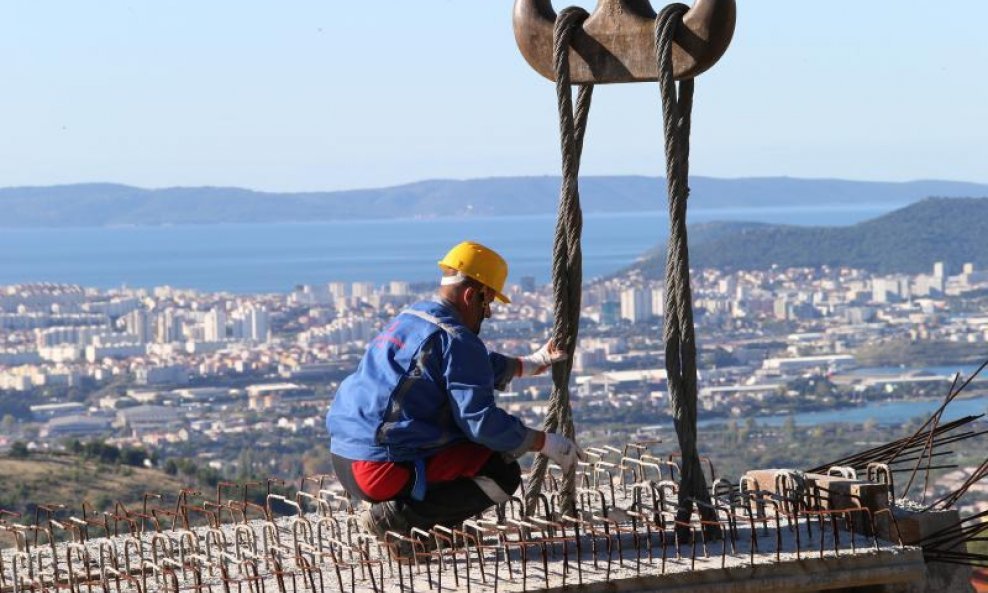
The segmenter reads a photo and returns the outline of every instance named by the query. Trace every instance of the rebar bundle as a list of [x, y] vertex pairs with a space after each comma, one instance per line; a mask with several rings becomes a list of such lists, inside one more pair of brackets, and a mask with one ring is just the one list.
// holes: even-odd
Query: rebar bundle
[[988, 529], [988, 510], [963, 519], [956, 523], [929, 535], [920, 542], [924, 550], [924, 555], [929, 561], [976, 566], [988, 566], [988, 555], [968, 552], [965, 545], [975, 541], [986, 541], [988, 538], [982, 536]]
[[[926, 477], [922, 493], [924, 502], [929, 486], [930, 471], [955, 468], [953, 464], [932, 466], [932, 458], [948, 455], [953, 451], [941, 451], [941, 447], [985, 435], [988, 431], [967, 431], [957, 434], [950, 433], [984, 417], [984, 415], [970, 416], [942, 425], [940, 421], [949, 404], [957, 398], [988, 365], [987, 360], [958, 386], [960, 375], [955, 375], [944, 401], [916, 431], [913, 435], [818, 466], [808, 471], [818, 473], [828, 473], [834, 468], [851, 468], [856, 473], [873, 473], [876, 466], [885, 466], [890, 487], [892, 473], [910, 471], [910, 476], [901, 494], [907, 496], [915, 478], [924, 461]], [[888, 470], [889, 466], [915, 461], [913, 470], [899, 469]], [[964, 487], [956, 497], [946, 496], [954, 502], [968, 490], [973, 483], [982, 478], [983, 474]]]
[[[926, 472], [920, 500], [925, 504], [932, 470], [957, 468], [953, 463], [933, 465], [933, 457], [944, 458], [955, 452], [943, 448], [987, 434], [988, 430], [960, 430], [985, 416], [967, 416], [945, 424], [939, 424], [948, 406], [988, 365], [986, 360], [976, 371], [958, 386], [960, 376], [956, 374], [943, 402], [913, 435], [813, 468], [811, 472], [839, 473], [854, 479], [857, 473], [866, 473], [869, 480], [885, 482], [891, 502], [895, 503], [893, 473], [910, 471], [910, 476], [901, 493], [902, 498], [907, 497], [920, 468]], [[988, 541], [981, 534], [988, 530], [988, 511], [963, 518], [916, 543], [923, 547], [927, 561], [984, 567], [988, 566], [988, 555], [967, 552], [966, 544], [978, 541]], [[988, 475], [988, 459], [984, 459], [961, 484], [922, 508], [922, 512], [945, 511], [953, 508], [970, 489]], [[894, 467], [906, 463], [913, 463], [912, 469]]]

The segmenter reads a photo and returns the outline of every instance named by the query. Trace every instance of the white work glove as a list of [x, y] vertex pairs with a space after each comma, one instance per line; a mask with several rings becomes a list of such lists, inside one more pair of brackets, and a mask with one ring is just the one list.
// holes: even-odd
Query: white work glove
[[533, 376], [541, 374], [547, 370], [549, 366], [557, 362], [565, 360], [567, 356], [566, 352], [556, 348], [551, 340], [530, 355], [518, 358], [521, 363], [520, 376]]
[[539, 452], [541, 453], [556, 463], [567, 473], [576, 465], [577, 460], [585, 460], [585, 455], [581, 449], [570, 439], [558, 433], [545, 433], [545, 440], [543, 445]]

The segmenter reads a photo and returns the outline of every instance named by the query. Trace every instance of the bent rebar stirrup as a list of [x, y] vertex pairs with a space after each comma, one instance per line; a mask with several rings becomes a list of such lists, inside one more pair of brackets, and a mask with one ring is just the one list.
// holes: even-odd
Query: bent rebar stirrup
[[[690, 119], [694, 77], [712, 67], [725, 52], [733, 36], [736, 19], [736, 0], [697, 0], [693, 7], [672, 3], [657, 14], [647, 0], [600, 0], [593, 14], [572, 6], [556, 15], [549, 0], [515, 0], [513, 21], [516, 40], [523, 56], [536, 71], [556, 83], [560, 122], [563, 176], [553, 255], [554, 324], [551, 336], [570, 356], [553, 366], [553, 389], [544, 424], [545, 431], [560, 431], [571, 438], [575, 435], [568, 388], [578, 330], [582, 277], [582, 215], [579, 202], [578, 173], [593, 86], [599, 83], [659, 81], [663, 108], [670, 232], [667, 254], [665, 318], [666, 366], [675, 427], [682, 456], [680, 499], [676, 523], [687, 533], [694, 501], [707, 502], [709, 498], [696, 447], [697, 379], [686, 221]], [[540, 493], [548, 462], [541, 454], [536, 460], [527, 492], [529, 509]], [[563, 514], [574, 509], [575, 487], [572, 470], [563, 479]], [[571, 85], [582, 85], [574, 112]], [[701, 519], [709, 519], [709, 506], [700, 506]]]

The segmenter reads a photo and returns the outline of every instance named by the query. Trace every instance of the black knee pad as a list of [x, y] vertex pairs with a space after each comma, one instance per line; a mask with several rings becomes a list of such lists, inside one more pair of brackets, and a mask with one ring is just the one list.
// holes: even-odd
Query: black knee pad
[[516, 461], [511, 461], [507, 466], [506, 478], [509, 480], [506, 483], [502, 485], [502, 489], [509, 494], [512, 494], [517, 491], [521, 483], [521, 469], [519, 463]]
[[509, 461], [501, 454], [495, 452], [477, 474], [488, 477], [495, 481], [504, 492], [510, 495], [516, 491], [521, 483], [521, 468], [517, 461]]

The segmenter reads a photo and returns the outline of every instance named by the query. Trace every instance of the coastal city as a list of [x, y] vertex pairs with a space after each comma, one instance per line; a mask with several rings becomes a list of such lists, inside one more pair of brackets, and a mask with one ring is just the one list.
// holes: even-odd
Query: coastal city
[[861, 2], [848, 12], [796, 2], [626, 0], [387, 3], [386, 12], [367, 2], [11, 2], [0, 21], [6, 45], [0, 173], [0, 593], [599, 593], [610, 591], [988, 593], [988, 148], [976, 123], [985, 117], [988, 2], [961, 2], [932, 28], [928, 11]]
[[[354, 370], [369, 340], [396, 314], [413, 301], [434, 296], [435, 285], [394, 281], [384, 284], [345, 282], [295, 286], [290, 292], [255, 295], [211, 293], [167, 287], [102, 290], [72, 285], [42, 283], [0, 287], [0, 449], [18, 443], [30, 449], [55, 450], [74, 440], [100, 439], [111, 445], [152, 450], [156, 459], [189, 456], [224, 476], [244, 464], [267, 463], [272, 471], [295, 472], [327, 467], [325, 412], [341, 379]], [[754, 418], [829, 410], [846, 410], [846, 420], [854, 422], [853, 410], [872, 402], [944, 397], [953, 379], [951, 368], [973, 368], [988, 351], [988, 316], [980, 302], [988, 289], [988, 273], [963, 263], [953, 275], [939, 262], [927, 274], [876, 275], [856, 269], [807, 268], [754, 271], [696, 270], [693, 277], [700, 378], [700, 420], [755, 427]], [[635, 270], [585, 285], [579, 346], [574, 358], [574, 412], [587, 441], [605, 443], [613, 433], [644, 439], [670, 432], [661, 328], [664, 303], [663, 283]], [[511, 305], [497, 305], [481, 333], [490, 350], [524, 356], [546, 342], [552, 320], [551, 289], [526, 276], [508, 288]], [[500, 405], [533, 426], [540, 424], [552, 386], [548, 375], [516, 379], [499, 397]], [[916, 360], [938, 366], [936, 371], [916, 369]], [[934, 344], [933, 352], [916, 352], [917, 344]]]

